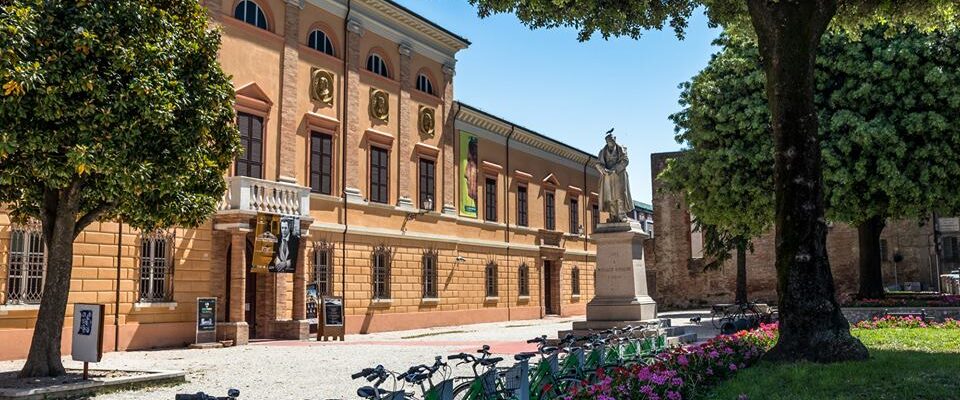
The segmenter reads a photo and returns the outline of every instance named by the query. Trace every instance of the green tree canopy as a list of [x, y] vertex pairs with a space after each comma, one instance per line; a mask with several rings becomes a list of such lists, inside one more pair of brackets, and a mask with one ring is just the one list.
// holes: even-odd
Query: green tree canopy
[[43, 296], [30, 354], [22, 376], [61, 375], [60, 342], [72, 263], [72, 241], [91, 221], [116, 217], [138, 228], [198, 225], [212, 214], [226, 187], [223, 175], [240, 148], [233, 107], [234, 94], [230, 80], [216, 61], [220, 43], [219, 33], [208, 29], [206, 12], [195, 0], [115, 1], [13, 0], [0, 4], [0, 183], [0, 202], [9, 204], [15, 217], [40, 219], [49, 254]]
[[796, 1], [774, 0], [681, 0], [664, 1], [646, 0], [613, 1], [599, 0], [471, 0], [481, 16], [507, 12], [516, 14], [522, 22], [533, 28], [566, 26], [577, 28], [583, 41], [598, 31], [603, 37], [616, 36], [639, 37], [644, 30], [671, 26], [680, 36], [696, 7], [704, 6], [711, 23], [723, 26], [737, 34], [756, 38], [762, 65], [765, 71], [774, 147], [775, 224], [778, 244], [776, 258], [780, 319], [780, 333], [777, 344], [765, 357], [775, 361], [808, 360], [822, 362], [862, 359], [868, 357], [867, 348], [849, 333], [849, 326], [839, 309], [826, 249], [826, 233], [817, 113], [814, 101], [814, 67], [821, 36], [829, 29], [858, 32], [860, 26], [881, 23], [894, 29], [906, 24], [927, 28], [952, 26], [960, 15], [957, 0], [812, 0]]
[[[816, 100], [820, 118], [827, 218], [857, 225], [870, 242], [861, 248], [862, 266], [861, 295], [874, 298], [882, 294], [879, 253], [879, 233], [887, 218], [925, 218], [935, 211], [954, 212], [960, 209], [960, 187], [948, 183], [960, 181], [960, 89], [950, 83], [960, 78], [960, 36], [954, 31], [924, 33], [912, 28], [890, 36], [883, 27], [861, 32], [856, 41], [841, 32], [824, 36], [817, 61]], [[684, 109], [670, 118], [676, 123], [677, 140], [691, 149], [671, 163], [661, 176], [668, 188], [684, 192], [693, 213], [701, 220], [733, 235], [755, 237], [773, 224], [773, 144], [758, 50], [754, 42], [724, 36], [716, 42], [724, 47], [692, 81], [684, 84], [680, 102]], [[880, 221], [876, 233], [866, 229]]]

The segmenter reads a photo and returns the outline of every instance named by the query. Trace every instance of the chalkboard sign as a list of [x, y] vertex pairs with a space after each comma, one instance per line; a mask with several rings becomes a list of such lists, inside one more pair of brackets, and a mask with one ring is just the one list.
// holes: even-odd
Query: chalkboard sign
[[344, 312], [342, 299], [331, 297], [323, 297], [323, 320], [325, 326], [344, 326]]
[[216, 327], [216, 298], [198, 298], [197, 315], [197, 332], [208, 332], [215, 331]]

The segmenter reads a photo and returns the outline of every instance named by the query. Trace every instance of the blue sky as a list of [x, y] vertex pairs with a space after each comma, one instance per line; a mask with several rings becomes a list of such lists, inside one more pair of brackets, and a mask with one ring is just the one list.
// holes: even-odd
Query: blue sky
[[718, 35], [718, 31], [709, 29], [705, 17], [698, 11], [691, 22], [684, 41], [678, 40], [671, 30], [650, 31], [638, 40], [624, 38], [605, 40], [598, 36], [587, 42], [579, 43], [574, 29], [530, 30], [512, 15], [499, 15], [481, 20], [466, 0], [398, 0], [401, 4], [471, 41], [473, 45], [459, 53], [454, 89], [456, 99], [591, 153], [598, 151], [603, 144], [603, 133], [614, 126], [618, 140], [627, 146], [631, 159], [629, 171], [634, 200], [649, 202], [651, 198], [650, 153], [679, 150], [668, 115], [679, 110], [677, 85], [687, 80], [705, 66], [715, 48], [709, 44]]

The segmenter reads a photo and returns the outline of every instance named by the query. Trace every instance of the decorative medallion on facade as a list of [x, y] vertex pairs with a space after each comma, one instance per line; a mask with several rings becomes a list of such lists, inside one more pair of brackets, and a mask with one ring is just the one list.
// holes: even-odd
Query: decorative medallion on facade
[[418, 126], [420, 134], [429, 138], [433, 138], [435, 134], [435, 112], [433, 108], [422, 106], [420, 105], [418, 115]]
[[389, 110], [389, 95], [388, 93], [378, 89], [371, 88], [370, 91], [369, 108], [370, 116], [375, 119], [384, 123], [388, 122]]
[[310, 89], [311, 99], [325, 105], [332, 106], [334, 95], [334, 76], [332, 72], [317, 68], [311, 68], [311, 80]]

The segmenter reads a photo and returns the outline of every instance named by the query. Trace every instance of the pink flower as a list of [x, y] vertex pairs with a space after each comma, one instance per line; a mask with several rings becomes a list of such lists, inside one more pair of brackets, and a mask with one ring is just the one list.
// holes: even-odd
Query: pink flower
[[683, 384], [683, 379], [679, 377], [676, 377], [671, 380], [672, 385], [677, 386], [682, 386]]
[[735, 363], [730, 363], [728, 367], [730, 371], [736, 371], [738, 369]]
[[679, 400], [681, 399], [681, 395], [677, 392], [673, 391], [667, 391], [666, 395], [667, 399], [672, 400]]

